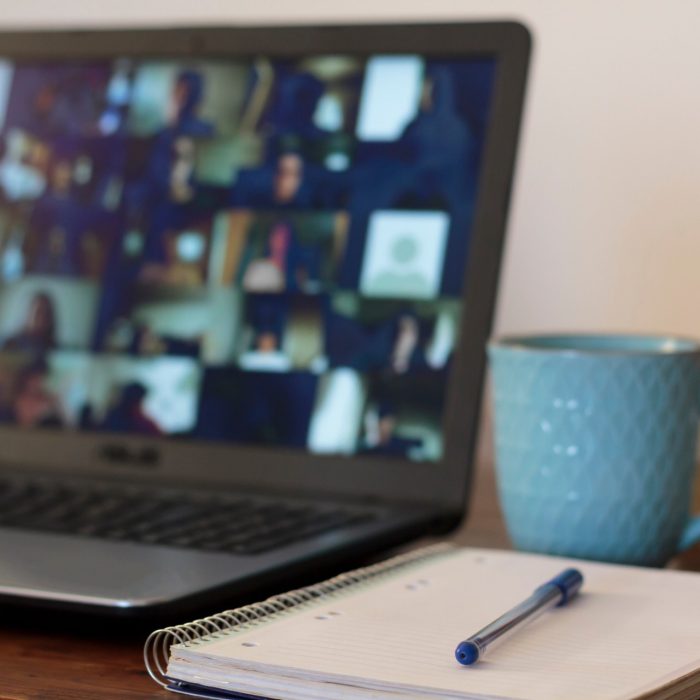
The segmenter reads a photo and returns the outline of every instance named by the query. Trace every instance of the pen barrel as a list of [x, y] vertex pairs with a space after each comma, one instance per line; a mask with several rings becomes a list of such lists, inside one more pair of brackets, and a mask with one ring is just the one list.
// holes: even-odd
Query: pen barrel
[[562, 598], [562, 593], [555, 585], [541, 587], [528, 598], [517, 605], [465, 641], [476, 646], [479, 658], [497, 642], [503, 641], [524, 625], [532, 621], [548, 610], [558, 605]]

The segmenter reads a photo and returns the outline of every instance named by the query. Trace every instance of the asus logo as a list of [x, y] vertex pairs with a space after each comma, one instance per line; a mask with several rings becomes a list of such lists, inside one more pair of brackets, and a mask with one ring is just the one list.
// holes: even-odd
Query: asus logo
[[122, 444], [108, 444], [101, 447], [99, 451], [100, 458], [115, 465], [142, 468], [155, 468], [158, 464], [160, 457], [158, 450], [154, 447], [128, 447]]

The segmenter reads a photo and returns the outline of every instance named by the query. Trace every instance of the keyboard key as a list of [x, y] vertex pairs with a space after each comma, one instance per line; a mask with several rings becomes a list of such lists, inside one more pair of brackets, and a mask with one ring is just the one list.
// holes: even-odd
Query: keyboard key
[[11, 527], [124, 541], [226, 552], [248, 555], [257, 554], [320, 534], [327, 531], [360, 523], [372, 517], [367, 513], [294, 504], [280, 500], [217, 496], [210, 498], [195, 498], [185, 492], [177, 496], [160, 497], [142, 492], [110, 490], [99, 491], [51, 482], [17, 482], [0, 480], [0, 526]]

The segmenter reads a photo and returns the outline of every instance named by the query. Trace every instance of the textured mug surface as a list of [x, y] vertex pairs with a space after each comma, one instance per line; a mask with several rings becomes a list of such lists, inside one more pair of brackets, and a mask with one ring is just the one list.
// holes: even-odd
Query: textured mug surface
[[494, 397], [496, 463], [500, 499], [512, 541], [520, 549], [594, 559], [648, 565], [661, 565], [677, 552], [682, 540], [696, 539], [700, 522], [689, 519], [700, 408], [700, 344], [689, 340], [632, 336], [535, 336], [497, 340], [488, 344]]

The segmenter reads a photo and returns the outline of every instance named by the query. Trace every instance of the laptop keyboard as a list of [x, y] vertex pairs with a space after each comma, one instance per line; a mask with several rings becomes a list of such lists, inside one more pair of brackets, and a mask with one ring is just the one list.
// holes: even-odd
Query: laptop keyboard
[[159, 497], [141, 492], [120, 492], [112, 490], [86, 489], [78, 486], [39, 481], [22, 483], [0, 480], [0, 526], [157, 545], [163, 545], [249, 555], [258, 554], [335, 529], [365, 522], [373, 517], [370, 513], [274, 500], [243, 497], [189, 498], [183, 494]]

